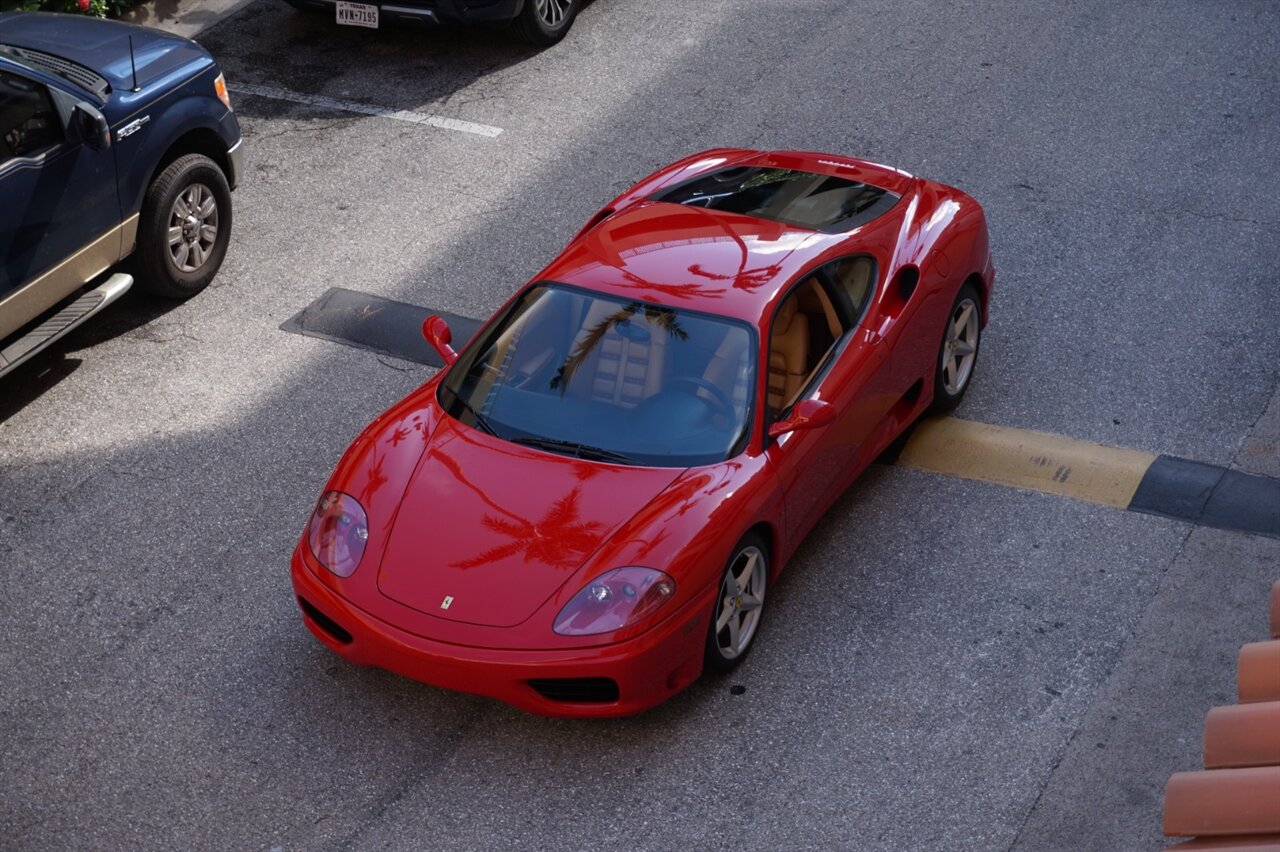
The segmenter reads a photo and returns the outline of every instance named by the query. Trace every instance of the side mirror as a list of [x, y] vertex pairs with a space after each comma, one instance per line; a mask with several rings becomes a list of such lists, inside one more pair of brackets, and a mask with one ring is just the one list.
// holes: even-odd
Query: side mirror
[[770, 438], [776, 438], [789, 432], [816, 428], [827, 425], [835, 419], [836, 409], [830, 402], [814, 399], [806, 399], [795, 405], [790, 416], [786, 419], [772, 424], [767, 431]]
[[88, 147], [96, 151], [103, 151], [109, 149], [111, 142], [111, 133], [109, 125], [103, 114], [96, 108], [86, 101], [79, 101], [73, 109], [73, 124], [82, 142]]
[[452, 335], [447, 322], [439, 316], [433, 314], [423, 323], [423, 335], [444, 361], [446, 366], [451, 365], [458, 359], [458, 354], [451, 346]]

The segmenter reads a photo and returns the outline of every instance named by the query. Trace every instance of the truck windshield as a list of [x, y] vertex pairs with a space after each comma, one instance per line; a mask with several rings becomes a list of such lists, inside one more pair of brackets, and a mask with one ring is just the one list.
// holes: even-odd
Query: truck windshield
[[97, 73], [90, 69], [59, 56], [26, 48], [0, 43], [0, 55], [34, 70], [40, 70], [57, 76], [96, 95], [100, 101], [105, 102], [111, 93], [108, 81]]
[[440, 388], [439, 402], [452, 417], [505, 440], [556, 453], [612, 463], [680, 467], [718, 462], [741, 451], [748, 436], [755, 375], [755, 335], [745, 324], [722, 317], [603, 295], [561, 285], [535, 284], [460, 356]]

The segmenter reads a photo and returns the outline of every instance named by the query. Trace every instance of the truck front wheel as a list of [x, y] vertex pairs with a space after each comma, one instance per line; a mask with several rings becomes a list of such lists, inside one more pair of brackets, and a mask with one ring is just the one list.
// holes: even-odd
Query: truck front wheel
[[548, 47], [560, 41], [571, 27], [580, 5], [580, 0], [526, 0], [521, 12], [514, 22], [517, 30], [526, 41], [539, 48]]
[[229, 186], [221, 169], [209, 158], [199, 154], [187, 154], [170, 163], [151, 184], [145, 196], [139, 220], [136, 263], [140, 285], [155, 295], [175, 299], [187, 299], [203, 290], [216, 274], [224, 259], [231, 231], [232, 215]]

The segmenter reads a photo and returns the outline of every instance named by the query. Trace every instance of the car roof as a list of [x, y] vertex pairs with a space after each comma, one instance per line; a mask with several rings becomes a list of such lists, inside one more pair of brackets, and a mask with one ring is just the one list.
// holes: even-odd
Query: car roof
[[[896, 228], [907, 205], [900, 202], [885, 214], [846, 233], [828, 233], [740, 214], [644, 199], [611, 216], [577, 240], [543, 272], [542, 278], [621, 296], [724, 315], [758, 324], [778, 292], [820, 257], [833, 253], [875, 252], [886, 229]], [[914, 182], [907, 173], [851, 159], [791, 152], [765, 152], [731, 163], [735, 166], [743, 165], [801, 169], [856, 179], [905, 196]]]

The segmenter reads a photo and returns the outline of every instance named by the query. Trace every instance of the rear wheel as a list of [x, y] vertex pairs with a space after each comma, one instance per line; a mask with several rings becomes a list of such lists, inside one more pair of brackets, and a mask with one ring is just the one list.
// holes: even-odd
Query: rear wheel
[[936, 367], [934, 399], [931, 410], [939, 413], [950, 412], [959, 405], [971, 382], [980, 344], [981, 326], [981, 305], [979, 293], [972, 284], [965, 284], [960, 290], [944, 328]]
[[705, 657], [705, 668], [716, 673], [726, 673], [737, 667], [750, 650], [762, 618], [768, 574], [767, 546], [759, 536], [752, 533], [739, 542], [727, 564], [719, 586], [706, 642]]
[[581, 5], [581, 0], [527, 0], [515, 22], [516, 29], [526, 41], [538, 47], [548, 47], [560, 41], [569, 30]]
[[176, 159], [153, 181], [146, 194], [139, 219], [136, 264], [141, 286], [153, 294], [174, 299], [190, 298], [205, 288], [220, 268], [228, 246], [231, 228], [230, 188], [222, 171], [211, 159], [199, 154], [189, 154]]

